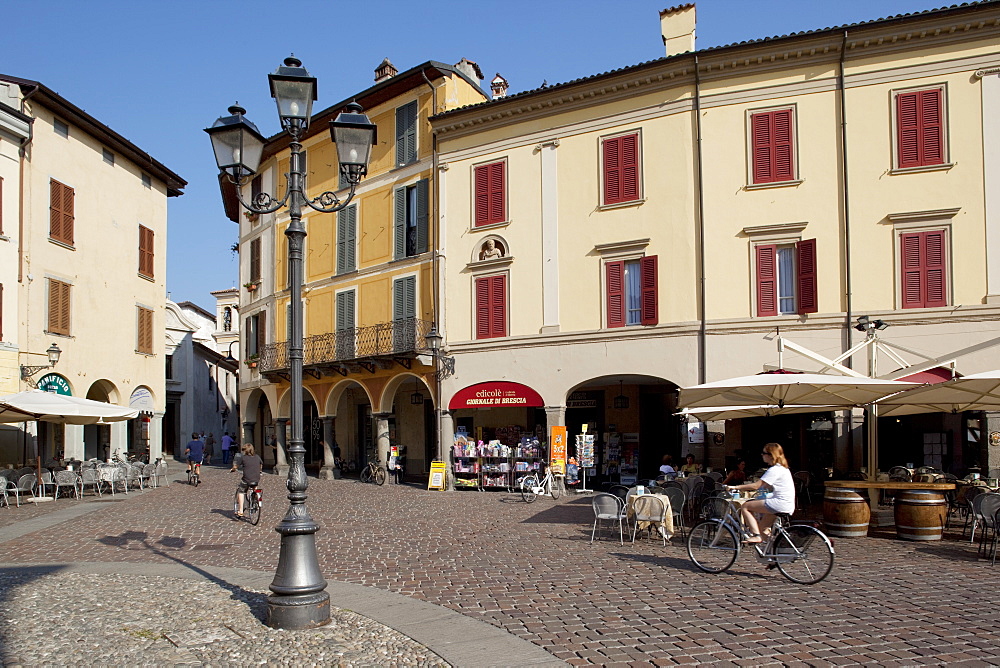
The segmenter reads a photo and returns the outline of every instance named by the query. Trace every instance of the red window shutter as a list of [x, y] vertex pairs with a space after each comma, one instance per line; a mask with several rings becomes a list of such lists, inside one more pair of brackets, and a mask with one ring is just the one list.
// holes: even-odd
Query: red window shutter
[[777, 292], [777, 278], [776, 253], [777, 249], [775, 245], [759, 245], [755, 247], [756, 261], [756, 277], [757, 315], [761, 317], [774, 316], [778, 315]]
[[757, 184], [787, 181], [794, 178], [793, 112], [790, 108], [768, 112], [757, 113], [751, 116], [751, 134], [753, 183]]
[[506, 219], [505, 206], [505, 163], [501, 161], [476, 167], [474, 181], [475, 195], [475, 226], [502, 222]]
[[922, 287], [923, 281], [923, 264], [921, 256], [922, 232], [901, 235], [901, 253], [902, 277], [901, 281], [902, 303], [903, 308], [919, 308], [924, 306], [924, 295]]
[[920, 165], [919, 144], [919, 125], [917, 93], [906, 93], [897, 95], [897, 120], [898, 168], [916, 167]]
[[944, 160], [944, 151], [942, 93], [940, 89], [927, 90], [897, 94], [897, 116], [898, 168], [904, 168], [942, 164]]
[[496, 337], [503, 337], [507, 335], [506, 320], [506, 276], [501, 275], [490, 278], [490, 317], [491, 321], [490, 326], [491, 336]]
[[488, 278], [477, 278], [475, 282], [476, 302], [476, 339], [490, 338], [491, 334], [490, 319], [490, 286]]
[[921, 165], [935, 165], [942, 164], [944, 160], [943, 140], [942, 105], [941, 89], [933, 89], [919, 92]]
[[624, 261], [606, 262], [607, 328], [624, 327], [626, 322], [625, 306]]
[[817, 256], [815, 239], [801, 240], [796, 245], [796, 261], [798, 273], [798, 314], [814, 313], [818, 311], [817, 278], [816, 269]]
[[490, 202], [489, 197], [489, 165], [475, 167], [474, 189], [475, 187], [475, 225], [481, 225], [486, 224], [489, 219], [489, 206]]
[[609, 138], [603, 141], [604, 204], [613, 204], [623, 202], [633, 201], [639, 198], [639, 157], [638, 134], [632, 134], [619, 137]]
[[640, 258], [641, 309], [641, 325], [656, 325], [658, 321], [658, 300], [657, 255]]
[[945, 277], [946, 265], [945, 261], [944, 234], [943, 230], [923, 232], [924, 245], [925, 293], [924, 303], [925, 307], [939, 307], [947, 305]]

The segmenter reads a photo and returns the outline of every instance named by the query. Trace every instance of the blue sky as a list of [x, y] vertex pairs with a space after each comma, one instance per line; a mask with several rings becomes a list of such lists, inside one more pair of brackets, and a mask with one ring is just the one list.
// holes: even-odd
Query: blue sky
[[[184, 195], [169, 201], [167, 289], [175, 301], [192, 301], [214, 312], [212, 291], [237, 285], [237, 261], [228, 249], [237, 237], [237, 227], [223, 216], [208, 136], [202, 132], [237, 99], [266, 136], [280, 129], [265, 77], [292, 51], [319, 81], [319, 110], [373, 84], [373, 70], [386, 56], [402, 71], [429, 59], [453, 64], [465, 57], [478, 63], [489, 81], [497, 71], [510, 81], [512, 93], [599, 73], [663, 56], [657, 12], [681, 0], [524, 0], [418, 3], [403, 0], [263, 2], [256, 0], [200, 1], [48, 0], [43, 6], [33, 2], [3, 2], [5, 33], [0, 72], [42, 82], [141, 147], [189, 182]], [[701, 0], [697, 1], [697, 48], [852, 23], [949, 5], [941, 0]], [[341, 8], [351, 8], [352, 16], [340, 16]]]

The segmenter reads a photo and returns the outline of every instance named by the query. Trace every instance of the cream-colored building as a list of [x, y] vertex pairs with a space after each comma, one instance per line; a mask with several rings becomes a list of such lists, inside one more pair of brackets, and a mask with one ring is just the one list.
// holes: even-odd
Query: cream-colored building
[[163, 333], [166, 266], [167, 198], [180, 195], [187, 182], [138, 147], [40, 82], [0, 75], [0, 99], [31, 120], [31, 133], [20, 149], [17, 180], [4, 185], [4, 210], [8, 200], [21, 202], [17, 225], [16, 271], [17, 314], [7, 325], [17, 329], [18, 365], [39, 366], [48, 363], [46, 351], [53, 342], [63, 351], [56, 368], [38, 372], [30, 380], [46, 389], [140, 409], [140, 418], [112, 425], [66, 426], [38, 423], [36, 452], [44, 461], [58, 455], [76, 459], [107, 458], [117, 451], [140, 450], [148, 444], [152, 458], [160, 454], [160, 425], [165, 403]]
[[[661, 12], [665, 58], [436, 115], [431, 120], [438, 141], [443, 330], [457, 372], [443, 383], [444, 443], [458, 427], [490, 439], [498, 428], [568, 425], [571, 442], [584, 423], [598, 433], [597, 474], [654, 476], [662, 456], [692, 453], [705, 465], [720, 467], [745, 454], [754, 469], [760, 444], [773, 439], [785, 443], [794, 468], [851, 470], [864, 466], [860, 430], [849, 414], [727, 421], [708, 425], [708, 447], [674, 415], [677, 387], [755, 373], [778, 364], [776, 333], [832, 359], [864, 337], [853, 329], [860, 315], [892, 325], [879, 336], [912, 350], [901, 354], [908, 364], [934, 359], [968, 373], [1000, 368], [1000, 346], [954, 356], [952, 352], [996, 339], [1000, 317], [1000, 5], [983, 3], [695, 51], [693, 4]], [[979, 416], [927, 415], [883, 423], [882, 462], [920, 461], [932, 440], [941, 465], [959, 472], [979, 459]], [[496, 394], [519, 401], [518, 407], [482, 406], [475, 398]], [[818, 371], [816, 361], [787, 354], [784, 367]], [[864, 370], [867, 360], [857, 354], [852, 364]], [[621, 451], [607, 451], [618, 433]]]
[[19, 338], [17, 329], [18, 299], [17, 291], [19, 268], [18, 257], [20, 204], [17, 196], [20, 180], [20, 151], [31, 135], [32, 118], [17, 111], [17, 97], [0, 97], [0, 395], [15, 393], [19, 390], [18, 347]]

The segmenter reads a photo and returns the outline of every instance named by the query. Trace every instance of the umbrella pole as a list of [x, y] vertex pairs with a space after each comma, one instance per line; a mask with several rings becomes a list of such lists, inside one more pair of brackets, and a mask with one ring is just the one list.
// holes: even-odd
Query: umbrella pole
[[878, 409], [876, 404], [872, 403], [866, 409], [867, 414], [866, 417], [868, 452], [866, 459], [868, 469], [866, 477], [870, 480], [876, 480], [878, 467]]

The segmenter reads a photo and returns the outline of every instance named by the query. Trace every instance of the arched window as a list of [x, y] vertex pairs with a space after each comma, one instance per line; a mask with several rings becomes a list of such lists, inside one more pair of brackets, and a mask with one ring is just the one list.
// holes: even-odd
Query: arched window
[[223, 315], [223, 331], [232, 331], [232, 309], [228, 306], [224, 308]]

